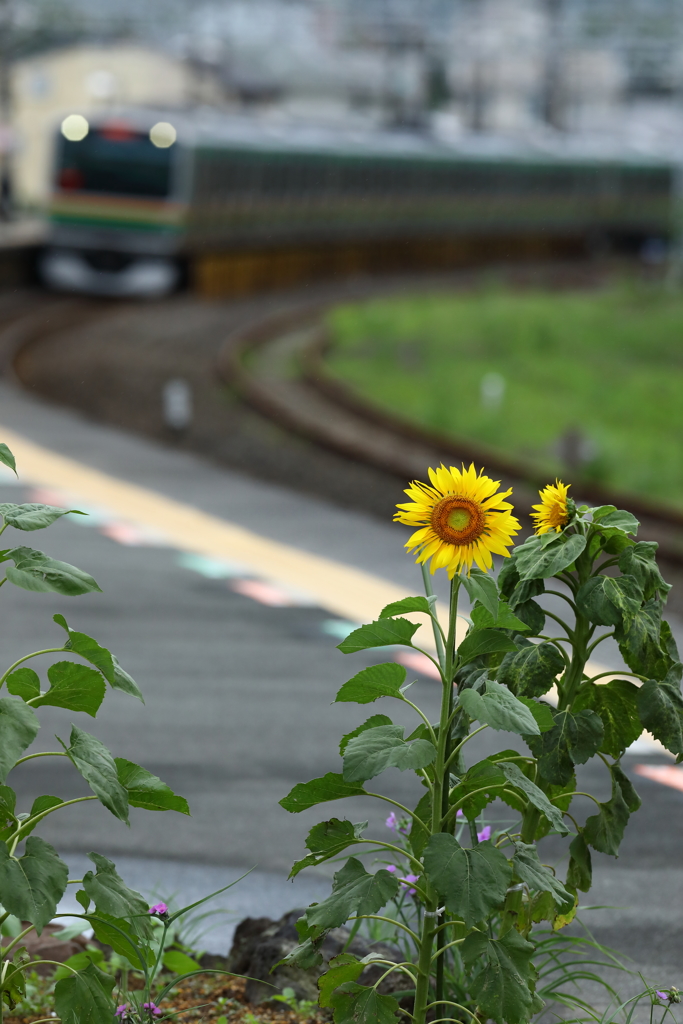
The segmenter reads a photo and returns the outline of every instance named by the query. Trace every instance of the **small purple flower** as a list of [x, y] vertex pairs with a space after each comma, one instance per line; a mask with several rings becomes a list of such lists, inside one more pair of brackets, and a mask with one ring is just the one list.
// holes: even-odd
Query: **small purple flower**
[[118, 1006], [115, 1012], [115, 1016], [120, 1017], [122, 1021], [126, 1019], [127, 1015], [128, 1004], [123, 1004]]
[[386, 871], [393, 874], [397, 871], [397, 866], [392, 864], [388, 864], [385, 868]]
[[398, 820], [396, 814], [392, 811], [386, 819], [385, 823], [386, 827], [392, 830], [396, 831], [398, 828]]
[[491, 836], [491, 826], [485, 826], [481, 831], [477, 833], [477, 838], [480, 843], [489, 840]]
[[459, 820], [464, 819], [465, 816], [462, 808], [459, 808], [456, 813], [456, 819]]
[[400, 882], [401, 887], [407, 889], [409, 895], [411, 896], [416, 894], [416, 889], [409, 884], [414, 883], [419, 880], [419, 876], [412, 874], [405, 875], [405, 879]]
[[162, 1015], [162, 1010], [153, 1002], [143, 1003], [143, 1009], [145, 1009], [152, 1015], [157, 1017]]
[[662, 1001], [668, 1001], [669, 997], [668, 993], [661, 991], [656, 991], [655, 994], [658, 999]]
[[154, 905], [149, 908], [150, 915], [155, 915], [160, 917], [164, 917], [168, 915], [168, 906], [163, 902]]

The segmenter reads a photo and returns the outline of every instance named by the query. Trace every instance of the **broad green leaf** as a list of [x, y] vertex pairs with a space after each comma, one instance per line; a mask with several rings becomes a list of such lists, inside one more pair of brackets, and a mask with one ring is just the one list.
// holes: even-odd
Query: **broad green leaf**
[[554, 720], [551, 708], [548, 704], [544, 703], [532, 698], [517, 695], [518, 700], [528, 707], [535, 719], [541, 733], [546, 732], [554, 727]]
[[428, 614], [432, 614], [428, 600], [423, 596], [413, 596], [389, 604], [382, 609], [379, 616], [379, 620], [413, 612], [422, 612]]
[[107, 649], [103, 647], [94, 639], [86, 634], [71, 629], [62, 614], [55, 614], [52, 619], [67, 632], [68, 638], [64, 649], [72, 650], [98, 668], [112, 688], [118, 689], [138, 698], [144, 703], [141, 693], [137, 685], [130, 675], [122, 669], [115, 656]]
[[412, 646], [412, 637], [420, 625], [403, 618], [391, 619], [386, 618], [362, 626], [353, 631], [337, 648], [344, 653], [352, 653], [362, 650], [385, 646], [401, 645]]
[[28, 818], [21, 822], [20, 839], [24, 839], [39, 825], [41, 820], [38, 816], [52, 808], [63, 805], [64, 801], [60, 798], [50, 795], [42, 795], [34, 800], [30, 813]]
[[186, 799], [174, 793], [167, 784], [141, 766], [122, 758], [114, 758], [119, 783], [127, 790], [129, 805], [155, 811], [161, 811], [172, 810], [189, 816], [190, 812]]
[[582, 834], [578, 834], [572, 841], [569, 848], [570, 858], [567, 873], [566, 884], [587, 893], [592, 886], [592, 867], [590, 850]]
[[532, 806], [536, 807], [548, 820], [552, 826], [562, 835], [568, 834], [568, 830], [565, 825], [561, 810], [552, 803], [548, 797], [536, 784], [526, 777], [518, 765], [513, 762], [499, 762], [499, 766], [510, 784], [521, 791]]
[[4, 443], [0, 443], [0, 462], [9, 468], [16, 474], [16, 464], [14, 456], [8, 446]]
[[7, 775], [18, 759], [34, 740], [39, 730], [39, 721], [33, 709], [21, 701], [2, 697], [0, 701], [0, 782], [4, 783]]
[[512, 875], [512, 869], [504, 854], [489, 841], [483, 842], [470, 849], [461, 847], [453, 835], [445, 833], [433, 834], [424, 850], [423, 860], [427, 877], [444, 901], [448, 910], [463, 919], [468, 928], [485, 918], [503, 903]]
[[543, 778], [556, 785], [564, 785], [572, 775], [575, 764], [584, 764], [601, 748], [604, 734], [604, 729], [600, 717], [588, 708], [576, 713], [566, 710], [552, 712], [555, 722], [554, 728], [538, 737], [532, 736], [525, 737], [530, 748], [538, 760], [539, 771]]
[[73, 513], [81, 515], [87, 514], [75, 509], [66, 509], [38, 503], [18, 504], [0, 503], [0, 514], [8, 525], [20, 530], [28, 532], [46, 528], [62, 516]]
[[327, 933], [323, 931], [319, 933], [308, 925], [305, 918], [301, 916], [295, 924], [300, 941], [276, 966], [283, 964], [297, 967], [306, 970], [322, 965], [324, 959], [320, 950]]
[[347, 782], [363, 782], [376, 776], [389, 767], [395, 767], [402, 771], [423, 768], [432, 763], [436, 755], [436, 749], [431, 741], [424, 739], [417, 739], [411, 742], [405, 741], [403, 727], [392, 725], [383, 725], [367, 730], [350, 740], [344, 754], [343, 778]]
[[[551, 543], [545, 547], [541, 544], [533, 546], [526, 543], [517, 550], [516, 557], [516, 563], [522, 581], [531, 579], [550, 578], [570, 566], [579, 556], [583, 551], [586, 545], [586, 538], [583, 534], [563, 535], [556, 535], [559, 539], [559, 543]], [[543, 538], [537, 538], [540, 542]]]
[[638, 542], [623, 551], [620, 556], [618, 565], [622, 573], [633, 576], [637, 581], [643, 592], [645, 600], [650, 600], [658, 590], [663, 596], [671, 589], [671, 585], [665, 582], [656, 563], [656, 553], [658, 546], [656, 542]]
[[534, 600], [526, 600], [528, 601], [515, 604], [514, 613], [525, 625], [526, 631], [534, 635], [538, 635], [542, 633], [545, 625], [546, 618], [546, 614], [542, 607]]
[[18, 823], [15, 812], [16, 808], [16, 794], [14, 790], [7, 786], [0, 786], [0, 842], [5, 841], [16, 830]]
[[[600, 530], [615, 529], [619, 530], [627, 534], [636, 535], [640, 524], [638, 520], [629, 512], [622, 510], [618, 510], [612, 506], [603, 506], [602, 508], [593, 510], [593, 525]], [[603, 511], [603, 509], [611, 509], [608, 511]]]
[[638, 712], [642, 725], [672, 753], [676, 755], [679, 761], [683, 759], [683, 697], [678, 683], [660, 682], [650, 680], [639, 689], [637, 697]]
[[334, 1024], [396, 1024], [398, 1018], [399, 1004], [393, 996], [380, 994], [375, 988], [362, 986], [352, 981], [348, 981], [339, 987], [330, 997], [330, 1004], [334, 1009]]
[[466, 590], [473, 605], [477, 601], [488, 611], [495, 625], [503, 625], [497, 622], [499, 601], [498, 590], [495, 580], [490, 575], [472, 567], [469, 576], [463, 575], [460, 579]]
[[498, 730], [509, 731], [522, 735], [537, 735], [540, 731], [535, 718], [527, 706], [517, 699], [511, 691], [497, 682], [486, 680], [486, 691], [482, 694], [471, 688], [463, 690], [459, 696], [460, 703], [471, 718]]
[[114, 976], [105, 973], [91, 963], [86, 969], [61, 980], [56, 984], [54, 992], [55, 1010], [62, 1024], [102, 1024], [113, 1019], [115, 1007], [110, 995], [115, 983]]
[[[119, 781], [115, 762], [110, 752], [98, 739], [73, 725], [68, 748], [63, 744], [70, 759], [102, 804], [118, 818], [128, 824], [128, 793]], [[115, 913], [112, 916], [122, 916]]]
[[318, 987], [320, 992], [319, 1003], [321, 1007], [332, 1007], [330, 999], [334, 991], [341, 985], [347, 982], [356, 980], [368, 966], [351, 954], [342, 953], [331, 960], [327, 972], [318, 979]]
[[134, 969], [144, 970], [146, 966], [153, 966], [155, 957], [153, 950], [149, 948], [145, 951], [138, 935], [129, 921], [123, 918], [117, 919], [100, 911], [89, 919], [97, 940], [102, 943], [111, 947], [114, 952], [124, 957], [130, 962]]
[[[8, 961], [6, 968], [3, 961], [4, 976], [0, 981], [0, 990], [4, 1002], [12, 1011], [17, 1003], [25, 997], [26, 991], [26, 980], [25, 973], [27, 961], [21, 954], [16, 962]], [[16, 957], [16, 951], [12, 955]]]
[[372, 716], [349, 733], [342, 737], [339, 747], [340, 756], [343, 756], [350, 741], [367, 730], [386, 725], [393, 725], [391, 719], [385, 715], [378, 714]]
[[483, 961], [483, 967], [476, 975], [470, 990], [476, 1001], [484, 1019], [491, 1019], [498, 1024], [525, 1024], [538, 1009], [532, 990], [533, 968], [530, 962], [536, 947], [523, 938], [513, 927], [501, 939], [491, 939], [483, 932], [472, 932], [460, 948], [463, 959], [468, 967]]
[[589, 708], [599, 715], [604, 727], [604, 739], [599, 749], [617, 758], [641, 735], [642, 727], [638, 712], [638, 688], [633, 683], [623, 680], [612, 680], [608, 683], [600, 684], [590, 682], [582, 684], [572, 706], [573, 712]]
[[609, 801], [599, 804], [600, 811], [586, 820], [583, 831], [584, 840], [598, 851], [616, 857], [630, 814], [640, 807], [640, 800], [627, 777], [618, 766], [611, 766], [612, 784], [612, 795]]
[[517, 650], [517, 646], [506, 633], [497, 629], [485, 628], [471, 630], [458, 647], [458, 657], [460, 666], [464, 665], [476, 658], [487, 654]]
[[38, 837], [30, 836], [27, 841], [24, 855], [20, 859], [11, 858], [6, 844], [0, 842], [0, 903], [6, 911], [22, 920], [30, 921], [39, 935], [54, 916], [59, 902], [66, 890], [68, 878], [68, 868], [51, 845]]
[[321, 803], [352, 796], [363, 795], [365, 791], [361, 784], [346, 782], [341, 774], [333, 773], [328, 773], [323, 777], [295, 785], [288, 795], [279, 802], [280, 806], [292, 813], [297, 813]]
[[516, 852], [513, 861], [513, 867], [519, 878], [533, 890], [551, 892], [559, 913], [568, 913], [574, 907], [575, 897], [567, 891], [551, 870], [540, 862], [535, 844], [526, 844], [518, 841], [515, 845]]
[[517, 583], [511, 590], [508, 601], [510, 607], [515, 613], [521, 605], [527, 604], [532, 599], [541, 595], [545, 592], [545, 583], [543, 579], [533, 579], [521, 581], [517, 573]]
[[367, 821], [354, 824], [345, 819], [332, 818], [328, 821], [317, 824], [310, 830], [305, 845], [312, 852], [294, 864], [288, 878], [294, 878], [303, 868], [317, 865], [338, 854], [361, 839], [364, 831], [368, 825]]
[[373, 702], [381, 697], [388, 696], [401, 699], [400, 688], [404, 683], [406, 678], [406, 669], [396, 663], [383, 663], [362, 670], [340, 688], [335, 699], [336, 702], [353, 702], [361, 704], [365, 704]]
[[171, 949], [165, 952], [162, 959], [163, 966], [168, 970], [179, 975], [201, 970], [200, 964], [181, 950]]
[[111, 861], [99, 854], [92, 852], [87, 855], [96, 867], [96, 874], [91, 870], [85, 873], [83, 880], [83, 888], [96, 907], [97, 912], [117, 919], [122, 918], [131, 922], [137, 932], [143, 934], [150, 934], [151, 930], [149, 922], [149, 908], [147, 903], [139, 893], [129, 888], [120, 877]]
[[[421, 798], [414, 810], [415, 815], [419, 821], [414, 818], [411, 821], [411, 825], [409, 835], [409, 840], [412, 851], [416, 857], [420, 857], [431, 833], [429, 829], [431, 822], [432, 805], [430, 792], [426, 792]], [[424, 828], [419, 822], [426, 823]]]
[[523, 647], [514, 654], [508, 654], [503, 660], [497, 674], [498, 681], [507, 686], [516, 696], [541, 696], [548, 692], [554, 684], [557, 676], [565, 669], [565, 662], [556, 646], [552, 643], [544, 642]]
[[643, 599], [642, 591], [635, 577], [627, 575], [616, 577], [597, 575], [584, 582], [577, 595], [577, 604], [591, 622], [601, 625], [617, 625], [628, 619], [637, 613], [641, 606]]
[[457, 806], [461, 808], [466, 818], [471, 821], [476, 819], [486, 806], [501, 796], [506, 783], [506, 779], [501, 767], [494, 763], [492, 759], [487, 758], [470, 767], [457, 785], [451, 790], [450, 797], [451, 806]]
[[398, 879], [382, 868], [373, 874], [368, 873], [360, 861], [352, 857], [334, 877], [332, 894], [326, 899], [309, 907], [305, 912], [305, 918], [310, 928], [319, 932], [342, 926], [352, 914], [375, 914], [391, 900], [395, 897], [398, 891]]
[[615, 627], [615, 635], [622, 657], [631, 670], [637, 674], [652, 679], [663, 679], [671, 667], [672, 661], [669, 655], [662, 645], [661, 638], [661, 604], [653, 598], [626, 621]]
[[39, 677], [35, 671], [27, 667], [23, 667], [16, 670], [7, 677], [7, 688], [9, 693], [20, 697], [25, 701], [30, 700], [40, 695], [40, 681]]
[[511, 611], [507, 602], [499, 602], [497, 618], [493, 616], [489, 610], [480, 604], [475, 605], [471, 612], [471, 619], [477, 630], [493, 627], [520, 632], [528, 632], [529, 628], [527, 624], [521, 620]]
[[105, 681], [100, 672], [77, 663], [66, 661], [53, 664], [49, 667], [47, 673], [51, 685], [49, 690], [33, 702], [33, 707], [54, 706], [85, 713], [95, 717], [105, 695]]
[[95, 591], [100, 591], [98, 584], [89, 574], [69, 564], [51, 558], [43, 552], [25, 547], [18, 547], [11, 550], [9, 554], [15, 565], [6, 569], [6, 576], [9, 581], [26, 590], [38, 592], [53, 592], [68, 596], [75, 596]]

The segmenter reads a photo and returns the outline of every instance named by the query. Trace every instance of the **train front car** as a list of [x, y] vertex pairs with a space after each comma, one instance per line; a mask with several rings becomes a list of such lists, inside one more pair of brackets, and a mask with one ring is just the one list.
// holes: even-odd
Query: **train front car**
[[183, 149], [177, 139], [176, 127], [168, 120], [138, 113], [87, 120], [79, 114], [64, 119], [56, 141], [49, 243], [40, 261], [40, 273], [47, 286], [59, 290], [110, 296], [159, 296], [170, 293], [179, 283], [181, 274], [180, 258], [187, 203], [184, 198]]

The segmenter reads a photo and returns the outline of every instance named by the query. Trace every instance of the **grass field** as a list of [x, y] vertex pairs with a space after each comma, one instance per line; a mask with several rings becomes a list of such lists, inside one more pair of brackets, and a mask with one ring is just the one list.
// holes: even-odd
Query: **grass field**
[[339, 307], [330, 314], [329, 323], [334, 345], [328, 361], [329, 370], [367, 399], [412, 421], [460, 437], [476, 439], [509, 454], [531, 460], [549, 474], [576, 481], [581, 473], [619, 488], [683, 507], [683, 294], [666, 292], [661, 286], [624, 284], [590, 292], [511, 291], [493, 288], [471, 293], [384, 299]]

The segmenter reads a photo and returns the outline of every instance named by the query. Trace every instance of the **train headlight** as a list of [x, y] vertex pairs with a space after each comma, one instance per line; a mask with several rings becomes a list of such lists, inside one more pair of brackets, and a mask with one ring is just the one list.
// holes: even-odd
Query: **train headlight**
[[173, 125], [167, 122], [158, 122], [150, 129], [149, 137], [152, 143], [158, 148], [167, 148], [173, 145], [177, 137], [177, 133]]
[[89, 129], [89, 124], [87, 120], [84, 116], [77, 114], [72, 114], [65, 117], [61, 124], [61, 131], [64, 137], [70, 141], [80, 141], [87, 136]]

